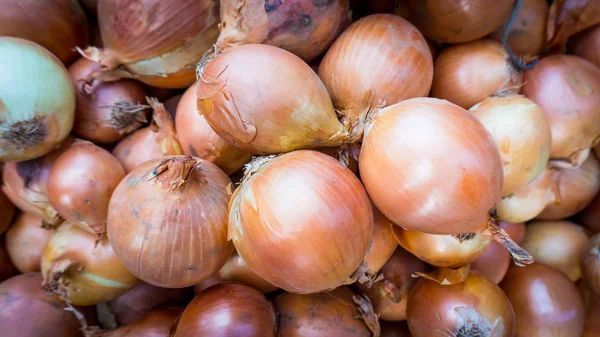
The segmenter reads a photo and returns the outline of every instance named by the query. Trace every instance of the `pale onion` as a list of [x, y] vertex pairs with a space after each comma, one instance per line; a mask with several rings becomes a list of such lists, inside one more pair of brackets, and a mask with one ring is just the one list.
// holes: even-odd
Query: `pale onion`
[[75, 106], [75, 93], [67, 70], [57, 58], [45, 49], [34, 43], [18, 38], [0, 37], [0, 106], [0, 161], [19, 161], [37, 158], [49, 152], [68, 136], [73, 125]]
[[591, 62], [600, 68], [600, 24], [574, 36], [571, 49], [574, 54], [586, 59]]
[[21, 213], [16, 218], [13, 224], [6, 234], [6, 249], [12, 262], [21, 273], [35, 272], [39, 272], [41, 267], [41, 258], [47, 242], [53, 233], [52, 231], [42, 228], [42, 220], [34, 216], [27, 213]]

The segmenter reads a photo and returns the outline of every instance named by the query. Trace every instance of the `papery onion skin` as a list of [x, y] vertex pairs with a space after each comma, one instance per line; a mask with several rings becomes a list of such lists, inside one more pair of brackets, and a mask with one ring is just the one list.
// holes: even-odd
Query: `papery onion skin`
[[576, 287], [566, 275], [540, 263], [535, 263], [523, 268], [512, 265], [500, 286], [511, 302], [517, 319], [517, 323], [514, 335], [518, 337], [580, 336], [583, 328], [584, 318], [584, 310], [582, 300]]
[[244, 151], [256, 154], [271, 154], [285, 152], [303, 148], [313, 148], [325, 146], [336, 146], [348, 141], [350, 136], [338, 120], [327, 91], [320, 79], [305, 62], [296, 56], [284, 50], [268, 45], [247, 44], [228, 49], [211, 60], [202, 70], [198, 86], [198, 109], [211, 127], [220, 137]]
[[[490, 211], [501, 198], [503, 178], [501, 158], [492, 137], [478, 121], [465, 110], [449, 102], [430, 98], [409, 99], [381, 110], [366, 129], [359, 160], [361, 178], [374, 203], [391, 221], [405, 228], [432, 234], [458, 234], [482, 231], [487, 225]], [[440, 175], [433, 167], [449, 168]]]
[[169, 337], [172, 326], [179, 314], [180, 314], [184, 308], [172, 307], [155, 310], [146, 314], [141, 319], [137, 321], [112, 331], [102, 331], [96, 335], [92, 333], [92, 337], [133, 337], [137, 336], [150, 337]]
[[210, 288], [199, 294], [186, 308], [178, 320], [177, 325], [170, 336], [175, 337], [211, 336], [218, 337], [275, 337], [276, 321], [276, 314], [271, 303], [259, 292], [249, 287], [236, 284], [221, 284]]
[[600, 296], [600, 234], [596, 234], [590, 238], [588, 242], [582, 250], [581, 259], [581, 265], [582, 277], [596, 295]]
[[577, 55], [593, 63], [600, 68], [600, 25], [597, 25], [573, 37], [572, 45], [571, 49], [573, 54]]
[[220, 167], [227, 174], [231, 174], [242, 168], [253, 156], [249, 153], [245, 152], [226, 141], [217, 135], [209, 125], [204, 117], [197, 109], [197, 83], [186, 90], [178, 105], [175, 121], [179, 139], [184, 150], [185, 154], [204, 159], [209, 161]]
[[600, 69], [590, 62], [577, 56], [569, 55], [551, 55], [543, 58], [533, 69], [525, 71], [523, 78], [524, 82], [522, 93], [541, 107], [544, 111], [551, 128], [552, 138], [551, 159], [565, 167], [576, 167], [580, 165], [587, 159], [590, 149], [594, 147], [600, 138], [600, 95], [595, 94], [600, 91]]
[[57, 58], [45, 49], [32, 42], [17, 38], [0, 37], [0, 73], [4, 74], [0, 79], [0, 138], [0, 161], [19, 161], [33, 159], [49, 152], [68, 136], [73, 126], [75, 106], [75, 94], [66, 68]]
[[6, 248], [11, 260], [15, 266], [21, 273], [38, 272], [41, 270], [41, 260], [43, 252], [47, 242], [54, 232], [41, 228], [42, 220], [32, 215], [25, 213], [21, 213], [16, 218], [13, 224], [6, 234]]
[[227, 192], [227, 187], [231, 182], [227, 175], [212, 163], [201, 159], [184, 156], [168, 156], [145, 162], [129, 173], [117, 187], [110, 201], [108, 220], [108, 236], [117, 255], [127, 268], [142, 280], [156, 286], [171, 288], [179, 288], [195, 285], [219, 270], [233, 251], [233, 245], [227, 239], [227, 208], [230, 197]]
[[515, 0], [503, 0], [492, 2], [484, 0], [475, 0], [468, 3], [446, 0], [405, 0], [399, 2], [396, 10], [398, 14], [412, 22], [428, 38], [444, 43], [459, 43], [477, 40], [491, 33], [504, 22], [508, 19], [513, 8]]
[[392, 230], [393, 223], [383, 215], [380, 211], [373, 207], [374, 221], [371, 243], [363, 262], [366, 267], [365, 274], [370, 277], [374, 278], [396, 250], [398, 243]]
[[502, 196], [510, 195], [517, 189], [533, 181], [543, 170], [547, 164], [550, 156], [551, 140], [550, 127], [541, 108], [532, 101], [522, 96], [510, 96], [506, 97], [489, 97], [470, 109], [470, 113], [476, 117], [492, 135], [499, 150], [503, 164], [504, 180]]
[[272, 284], [292, 293], [312, 293], [335, 288], [343, 284], [359, 266], [366, 254], [372, 236], [373, 224], [373, 214], [371, 204], [363, 187], [353, 173], [333, 158], [317, 151], [304, 150], [293, 152], [254, 163], [249, 172], [255, 172], [245, 179], [235, 192], [230, 203], [229, 224], [229, 234], [239, 254], [255, 273]]
[[507, 52], [501, 44], [492, 40], [484, 39], [463, 44], [451, 46], [443, 50], [436, 59], [434, 65], [434, 74], [431, 92], [433, 97], [445, 99], [467, 109], [480, 102], [489, 96], [501, 91], [509, 91], [518, 94], [523, 82], [522, 75], [512, 64]]
[[589, 231], [593, 234], [600, 233], [600, 194], [598, 194], [593, 200], [582, 212], [578, 214], [577, 218], [579, 223], [583, 225]]
[[19, 272], [14, 265], [11, 260], [6, 248], [6, 242], [5, 237], [0, 237], [0, 282], [1, 282], [19, 273]]

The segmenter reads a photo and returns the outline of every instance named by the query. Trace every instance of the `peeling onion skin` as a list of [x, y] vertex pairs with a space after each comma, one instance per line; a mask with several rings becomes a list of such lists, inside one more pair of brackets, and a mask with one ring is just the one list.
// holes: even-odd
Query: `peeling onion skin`
[[261, 293], [247, 286], [235, 284], [222, 284], [209, 288], [198, 295], [186, 308], [175, 324], [171, 337], [191, 337], [200, 336], [223, 337], [275, 337], [276, 315], [272, 304]]
[[46, 244], [53, 233], [54, 232], [41, 227], [42, 220], [32, 215], [25, 213], [21, 213], [16, 218], [13, 224], [6, 234], [6, 248], [12, 262], [21, 273], [38, 272], [41, 270], [41, 259]]
[[582, 278], [596, 295], [600, 297], [600, 234], [596, 234], [589, 239], [582, 252], [581, 259]]
[[311, 293], [333, 289], [345, 283], [363, 261], [372, 237], [373, 223], [373, 210], [364, 188], [352, 172], [330, 156], [316, 151], [302, 150], [252, 163], [248, 170], [254, 173], [245, 178], [232, 197], [229, 209], [229, 236], [241, 256], [253, 272], [273, 285], [292, 293]]
[[517, 319], [517, 323], [515, 331], [515, 337], [581, 336], [584, 322], [584, 309], [581, 297], [575, 284], [564, 274], [540, 263], [535, 263], [523, 268], [512, 265], [500, 286], [511, 302]]
[[572, 44], [571, 48], [572, 53], [585, 59], [593, 63], [600, 68], [600, 25], [597, 25], [589, 29], [576, 35], [572, 39]]
[[96, 335], [94, 334], [90, 337], [134, 337], [138, 336], [149, 337], [169, 337], [172, 326], [179, 314], [182, 312], [183, 308], [173, 307], [163, 308], [152, 311], [137, 321], [112, 331], [102, 331]]

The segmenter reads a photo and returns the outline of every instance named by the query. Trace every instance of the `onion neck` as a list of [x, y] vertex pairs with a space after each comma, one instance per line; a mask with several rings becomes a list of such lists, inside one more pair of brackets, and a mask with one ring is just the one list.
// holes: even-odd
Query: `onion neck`
[[147, 102], [153, 110], [153, 120], [151, 126], [152, 130], [157, 133], [157, 141], [160, 147], [161, 153], [163, 156], [174, 155], [184, 155], [184, 152], [180, 142], [178, 141], [174, 123], [171, 116], [162, 103], [161, 103], [155, 98], [147, 98]]
[[366, 325], [373, 334], [373, 337], [381, 337], [381, 330], [378, 319], [379, 315], [376, 314], [374, 310], [371, 302], [367, 296], [361, 295], [354, 295], [353, 300], [357, 305], [357, 309], [359, 312], [361, 317]]
[[74, 269], [78, 271], [82, 271], [82, 266], [78, 263], [70, 258], [66, 257], [62, 257], [54, 261], [50, 266], [44, 275], [44, 281], [41, 288], [48, 293], [56, 295], [63, 301], [68, 301], [69, 293], [71, 289], [70, 288], [69, 280], [64, 276], [69, 270]]
[[189, 178], [194, 169], [199, 165], [200, 160], [189, 156], [176, 156], [178, 157], [173, 157], [162, 160], [158, 165], [149, 175], [148, 180], [156, 179], [164, 186], [169, 188], [172, 192], [182, 187]]
[[524, 249], [512, 240], [507, 232], [502, 229], [499, 224], [499, 220], [494, 210], [490, 212], [490, 218], [488, 221], [488, 228], [482, 234], [487, 234], [492, 236], [494, 240], [501, 244], [508, 250], [511, 255], [513, 259], [515, 264], [522, 267], [528, 264], [532, 264], [534, 261], [533, 257]]

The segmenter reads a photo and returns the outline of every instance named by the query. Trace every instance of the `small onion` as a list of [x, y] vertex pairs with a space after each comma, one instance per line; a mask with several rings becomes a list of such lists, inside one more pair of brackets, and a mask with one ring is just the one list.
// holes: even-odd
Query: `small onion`
[[13, 224], [6, 234], [6, 248], [12, 262], [21, 273], [38, 272], [41, 270], [41, 260], [44, 249], [53, 232], [45, 229], [41, 227], [42, 220], [32, 215], [26, 213], [22, 213], [18, 215]]
[[175, 337], [191, 337], [200, 336], [223, 337], [275, 337], [276, 315], [272, 304], [259, 292], [249, 287], [236, 284], [221, 284], [210, 288], [199, 294], [186, 308], [179, 318], [170, 336]]
[[164, 308], [155, 310], [145, 315], [139, 320], [130, 324], [111, 331], [97, 331], [91, 334], [87, 334], [86, 337], [152, 337], [169, 337], [172, 326], [178, 316], [181, 312], [182, 308], [173, 307], [171, 308]]
[[[68, 136], [73, 126], [75, 106], [75, 93], [67, 70], [57, 58], [45, 49], [34, 43], [17, 38], [0, 37], [0, 106], [0, 161], [19, 161], [37, 158], [49, 152]], [[5, 19], [0, 22], [5, 23]]]
[[91, 232], [100, 235], [106, 234], [106, 220], [108, 211], [109, 199], [117, 185], [125, 175], [123, 168], [116, 158], [107, 151], [87, 141], [76, 141], [54, 162], [48, 177], [48, 198], [51, 204], [62, 218]]
[[208, 161], [187, 156], [168, 156], [145, 162], [129, 173], [117, 187], [110, 201], [108, 220], [108, 236], [117, 255], [127, 268], [142, 280], [156, 286], [171, 288], [193, 286], [218, 271], [232, 253], [233, 246], [227, 239], [227, 206], [230, 198], [226, 188], [231, 182], [225, 173]]
[[436, 59], [434, 65], [434, 73], [431, 96], [447, 100], [467, 109], [480, 102], [489, 96], [501, 91], [506, 91], [516, 93], [520, 91], [523, 82], [522, 75], [512, 64], [507, 52], [501, 44], [493, 40], [485, 39], [463, 44], [451, 46], [443, 50]]
[[512, 304], [517, 320], [515, 336], [540, 337], [546, 337], [581, 336], [584, 320], [584, 310], [581, 297], [574, 283], [562, 273], [542, 264], [536, 263], [523, 268], [512, 265], [500, 286]]
[[401, 322], [394, 322], [380, 321], [381, 329], [381, 337], [411, 337], [411, 335], [407, 324], [405, 321]]
[[524, 72], [524, 82], [522, 93], [541, 107], [544, 111], [551, 128], [552, 140], [551, 157], [556, 165], [567, 167], [576, 167], [582, 164], [587, 158], [590, 151], [600, 140], [600, 94], [600, 69], [587, 60], [571, 55], [552, 55], [543, 58], [533, 69]]
[[303, 150], [285, 154], [275, 158], [271, 157], [261, 158], [248, 165], [246, 176], [232, 197], [230, 204], [229, 223], [229, 234], [239, 254], [255, 273], [272, 284], [292, 293], [312, 293], [335, 288], [343, 284], [359, 266], [365, 257], [372, 236], [373, 224], [373, 211], [367, 195], [361, 183], [351, 171], [331, 157], [316, 151]]
[[593, 234], [600, 233], [600, 192], [593, 200], [577, 217], [579, 222], [589, 231]]
[[573, 45], [571, 49], [574, 54], [579, 56], [593, 63], [600, 68], [600, 24], [575, 36], [572, 43]]
[[11, 261], [10, 256], [7, 251], [6, 246], [5, 237], [0, 237], [0, 282], [1, 282], [19, 273], [19, 272]]
[[552, 2], [548, 15], [547, 29], [548, 45], [554, 49], [562, 50], [569, 37], [578, 32], [600, 23], [600, 2], [593, 0], [579, 1], [581, 0], [556, 0]]
[[597, 234], [591, 237], [581, 253], [581, 265], [582, 277], [587, 283], [596, 295], [600, 296], [600, 234]]
[[241, 169], [251, 159], [252, 155], [243, 151], [227, 142], [216, 134], [207, 122], [204, 116], [197, 111], [197, 84], [193, 84], [185, 93], [182, 97], [178, 105], [175, 122], [179, 138], [185, 154], [204, 159], [209, 161], [220, 167], [226, 174], [231, 174]]

